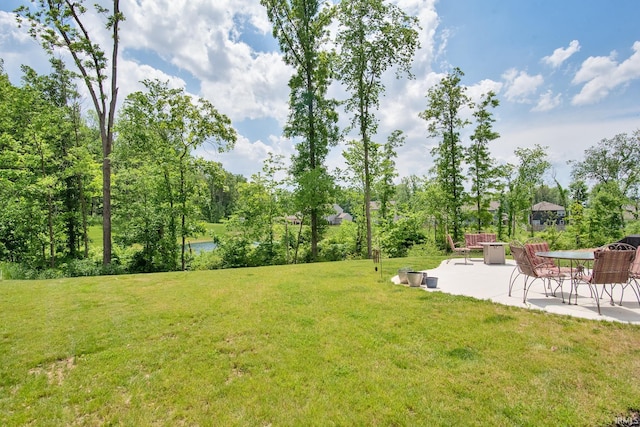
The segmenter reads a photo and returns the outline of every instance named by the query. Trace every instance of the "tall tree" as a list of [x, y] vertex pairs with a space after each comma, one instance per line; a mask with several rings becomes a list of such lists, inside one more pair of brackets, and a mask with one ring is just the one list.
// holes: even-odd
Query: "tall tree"
[[62, 203], [63, 183], [67, 168], [63, 154], [66, 138], [72, 132], [66, 109], [53, 103], [48, 92], [49, 87], [31, 69], [23, 68], [25, 85], [21, 88], [14, 88], [4, 77], [0, 83], [0, 110], [4, 118], [0, 124], [0, 183], [3, 190], [0, 194], [0, 243], [10, 254], [10, 260], [26, 263], [29, 268], [55, 268], [57, 260], [64, 250], [64, 223], [65, 214]]
[[389, 206], [395, 191], [395, 186], [393, 183], [393, 179], [398, 176], [395, 160], [397, 156], [396, 149], [404, 144], [405, 138], [401, 130], [394, 130], [391, 134], [382, 148], [380, 161], [378, 178], [374, 183], [376, 193], [380, 202], [380, 215], [383, 220], [389, 219]]
[[[377, 196], [379, 218], [383, 223], [389, 218], [389, 206], [396, 189], [392, 180], [398, 175], [395, 166], [396, 148], [404, 143], [404, 137], [401, 131], [395, 130], [389, 137], [386, 143], [382, 145], [370, 141], [369, 146], [368, 162], [369, 176], [365, 172], [365, 153], [363, 140], [354, 140], [349, 142], [346, 150], [342, 153], [348, 168], [340, 173], [351, 191], [356, 211], [354, 211], [357, 228], [357, 248], [361, 249], [361, 243], [370, 237], [372, 227], [370, 221], [367, 220], [367, 214], [372, 203], [364, 203], [367, 183], [371, 186], [372, 193]], [[365, 245], [366, 253], [361, 254], [370, 257], [370, 247]]]
[[377, 132], [378, 122], [374, 112], [379, 108], [379, 98], [386, 91], [382, 78], [386, 70], [396, 66], [397, 76], [404, 72], [411, 76], [410, 69], [413, 57], [419, 45], [417, 28], [418, 24], [417, 18], [407, 15], [398, 7], [381, 0], [353, 0], [340, 2], [338, 16], [340, 27], [337, 37], [339, 52], [337, 63], [338, 76], [350, 93], [345, 105], [347, 111], [353, 113], [351, 128], [356, 128], [361, 139], [362, 161], [364, 180], [364, 207], [366, 223], [368, 257], [371, 257], [372, 246], [371, 213], [370, 208], [372, 185], [372, 173], [370, 159], [373, 143], [371, 139]]
[[[145, 80], [146, 93], [136, 92], [127, 97], [119, 125], [122, 149], [118, 156], [124, 164], [144, 170], [144, 175], [154, 176], [159, 183], [149, 183], [150, 188], [157, 187], [162, 194], [155, 201], [166, 207], [167, 224], [166, 239], [168, 247], [175, 246], [180, 239], [180, 267], [184, 270], [186, 266], [186, 238], [194, 233], [193, 224], [195, 217], [195, 179], [197, 172], [192, 152], [206, 141], [216, 143], [221, 152], [234, 145], [236, 138], [236, 134], [228, 118], [217, 111], [209, 101], [202, 99], [194, 100], [181, 89], [169, 89], [167, 83]], [[172, 263], [175, 257], [169, 257], [168, 261]], [[172, 270], [175, 265], [168, 265]]]
[[488, 224], [492, 217], [488, 210], [489, 204], [493, 197], [492, 190], [495, 190], [498, 183], [499, 171], [495, 166], [495, 161], [490, 155], [488, 144], [500, 136], [493, 128], [494, 119], [492, 112], [488, 109], [497, 107], [499, 103], [494, 92], [490, 91], [482, 96], [481, 101], [477, 104], [473, 114], [476, 122], [476, 127], [474, 132], [471, 136], [472, 143], [467, 150], [466, 155], [471, 181], [471, 191], [477, 214], [476, 222], [478, 231], [482, 230], [484, 226]]
[[464, 159], [464, 149], [460, 137], [461, 130], [471, 122], [467, 119], [461, 117], [462, 109], [471, 107], [469, 98], [466, 94], [466, 87], [461, 85], [461, 77], [465, 75], [459, 68], [455, 68], [448, 74], [434, 87], [430, 88], [427, 94], [428, 109], [420, 113], [420, 117], [428, 122], [429, 137], [441, 139], [439, 145], [433, 149], [431, 153], [435, 158], [435, 170], [442, 189], [445, 195], [447, 213], [454, 240], [461, 240], [462, 207], [465, 195], [464, 188], [465, 177], [462, 172], [462, 163]]
[[619, 239], [623, 236], [624, 224], [623, 210], [622, 207], [626, 199], [622, 193], [618, 184], [612, 180], [608, 182], [599, 183], [594, 186], [590, 196], [590, 208], [588, 212], [589, 222], [588, 234], [590, 243], [594, 246], [599, 246]]
[[585, 206], [589, 196], [588, 188], [584, 180], [575, 180], [571, 182], [569, 188], [570, 196], [574, 203], [577, 203], [583, 206]]
[[334, 146], [340, 137], [337, 124], [336, 101], [327, 98], [327, 92], [331, 79], [331, 60], [330, 55], [324, 46], [328, 33], [328, 27], [332, 19], [333, 7], [318, 0], [261, 0], [261, 4], [266, 7], [269, 20], [273, 27], [273, 35], [278, 41], [285, 62], [294, 68], [294, 72], [289, 81], [290, 93], [289, 103], [290, 111], [288, 121], [284, 129], [285, 137], [298, 138], [297, 153], [293, 158], [291, 171], [296, 183], [295, 191], [300, 211], [305, 217], [309, 217], [311, 228], [311, 259], [316, 260], [318, 256], [318, 242], [320, 238], [322, 215], [328, 204], [334, 187], [333, 181], [324, 164], [330, 146]]
[[[240, 184], [238, 189], [239, 195], [234, 213], [227, 224], [241, 233], [241, 242], [245, 251], [250, 246], [254, 249], [254, 253], [252, 265], [261, 265], [280, 264], [288, 261], [287, 255], [288, 251], [287, 240], [285, 235], [285, 245], [279, 247], [275, 239], [276, 235], [275, 226], [283, 221], [286, 207], [284, 190], [282, 186], [284, 181], [277, 176], [284, 171], [283, 156], [270, 153], [264, 162], [262, 173], [254, 174], [249, 182]], [[284, 230], [286, 235], [288, 230]]]
[[[371, 202], [365, 204], [365, 190], [367, 177], [364, 170], [364, 157], [363, 142], [360, 140], [352, 140], [347, 143], [347, 147], [342, 153], [347, 168], [343, 171], [338, 171], [339, 175], [346, 185], [352, 198], [353, 210], [351, 212], [354, 216], [354, 220], [356, 227], [356, 248], [358, 251], [358, 256], [365, 256], [369, 257], [369, 247], [367, 243], [370, 229], [369, 216]], [[369, 157], [370, 163], [378, 156], [379, 144], [370, 143], [369, 150]]]
[[79, 96], [74, 80], [76, 76], [67, 69], [62, 60], [52, 58], [50, 62], [54, 71], [50, 76], [40, 76], [31, 68], [23, 66], [25, 85], [33, 88], [40, 93], [53, 107], [61, 109], [65, 116], [66, 132], [60, 134], [59, 143], [56, 147], [55, 155], [60, 161], [62, 207], [60, 213], [65, 219], [65, 223], [68, 255], [72, 258], [78, 258], [81, 240], [84, 247], [84, 258], [88, 257], [88, 190], [94, 177], [95, 162], [88, 148], [86, 126], [81, 116]]
[[[529, 219], [532, 213], [531, 209], [534, 203], [535, 189], [543, 183], [543, 176], [549, 169], [551, 165], [547, 159], [546, 146], [541, 146], [537, 144], [532, 148], [516, 148], [515, 153], [519, 159], [519, 163], [517, 167], [517, 177], [515, 181], [515, 186], [513, 190], [513, 199], [514, 218], [517, 218], [518, 213], [523, 213], [523, 220], [530, 223]], [[530, 227], [531, 236], [533, 236], [533, 227]], [[515, 221], [513, 226], [515, 229]]]
[[110, 156], [113, 146], [113, 132], [117, 95], [117, 67], [119, 40], [119, 23], [125, 19], [119, 8], [119, 0], [112, 0], [112, 11], [97, 4], [94, 5], [96, 13], [105, 16], [105, 26], [112, 38], [111, 59], [95, 41], [98, 35], [90, 30], [89, 19], [85, 16], [87, 9], [83, 0], [30, 0], [35, 9], [23, 5], [16, 10], [18, 22], [22, 24], [25, 20], [30, 26], [30, 34], [35, 38], [40, 40], [45, 51], [53, 56], [58, 49], [67, 49], [71, 55], [76, 66], [79, 71], [91, 97], [93, 105], [98, 117], [102, 148], [102, 162], [103, 184], [102, 192], [103, 214], [103, 265], [111, 264], [112, 249], [111, 214], [111, 169]]
[[624, 206], [637, 193], [640, 186], [640, 128], [631, 135], [624, 133], [616, 135], [612, 138], [601, 140], [596, 146], [585, 149], [585, 159], [581, 162], [572, 162], [572, 177], [577, 180], [590, 180], [596, 184], [604, 184], [606, 189], [609, 184], [613, 183], [618, 186], [618, 193], [622, 196], [615, 199], [620, 202], [617, 211], [622, 212]]
[[244, 183], [248, 180], [242, 175], [236, 175], [224, 170], [221, 163], [197, 158], [196, 165], [200, 176], [200, 180], [204, 186], [199, 203], [204, 221], [215, 223], [229, 217], [233, 211], [238, 199], [238, 188], [240, 184]]

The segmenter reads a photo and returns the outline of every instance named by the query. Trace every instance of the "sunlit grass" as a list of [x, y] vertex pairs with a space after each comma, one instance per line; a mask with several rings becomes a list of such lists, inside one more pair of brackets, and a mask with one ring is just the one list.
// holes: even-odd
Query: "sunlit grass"
[[[227, 232], [225, 225], [220, 223], [204, 223], [205, 231], [188, 239], [190, 243], [199, 242], [211, 241], [213, 235], [224, 236]], [[91, 246], [97, 249], [102, 249], [103, 240], [102, 229], [102, 223], [89, 226], [88, 231], [88, 235]]]
[[93, 224], [88, 227], [87, 233], [89, 240], [89, 245], [92, 247], [102, 249], [103, 243], [103, 228], [101, 223], [99, 224]]
[[189, 239], [192, 242], [211, 241], [213, 236], [225, 236], [228, 232], [226, 225], [221, 223], [204, 223], [205, 228], [205, 232], [194, 237]]
[[391, 284], [389, 279], [399, 267], [434, 268], [442, 258], [383, 259], [381, 276], [370, 260], [199, 272], [81, 278], [34, 282], [0, 281], [0, 425], [67, 425], [71, 424], [174, 425], [598, 425], [612, 422], [619, 413], [640, 405], [640, 327], [556, 316], [437, 292], [433, 293]]

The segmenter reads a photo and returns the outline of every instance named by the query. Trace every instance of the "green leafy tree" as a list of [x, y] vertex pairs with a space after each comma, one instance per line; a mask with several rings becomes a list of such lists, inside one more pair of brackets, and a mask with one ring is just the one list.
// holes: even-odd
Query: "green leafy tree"
[[588, 188], [584, 180], [575, 180], [571, 182], [569, 188], [570, 196], [573, 201], [580, 204], [585, 206], [588, 199], [589, 193]]
[[61, 189], [61, 177], [59, 173], [62, 160], [59, 156], [59, 149], [63, 143], [64, 135], [69, 133], [62, 109], [56, 108], [41, 97], [37, 89], [33, 88], [32, 108], [29, 115], [23, 142], [23, 158], [34, 174], [35, 182], [25, 190], [31, 194], [35, 210], [40, 204], [40, 210], [45, 214], [41, 217], [46, 219], [46, 225], [42, 224], [46, 231], [43, 235], [43, 242], [47, 242], [49, 257], [49, 266], [54, 269], [56, 260], [56, 250], [59, 245], [60, 234], [58, 213], [61, 209], [58, 195]]
[[494, 197], [498, 184], [499, 171], [495, 166], [495, 160], [491, 157], [488, 144], [499, 137], [498, 133], [493, 130], [493, 124], [495, 120], [489, 108], [494, 108], [498, 106], [499, 102], [494, 92], [490, 91], [482, 97], [481, 101], [476, 107], [473, 114], [476, 122], [476, 127], [474, 132], [471, 136], [472, 143], [466, 153], [466, 159], [469, 166], [469, 173], [471, 180], [471, 196], [476, 208], [476, 220], [477, 230], [480, 231], [490, 223], [493, 218], [488, 210], [490, 202]]
[[[536, 144], [533, 148], [517, 148], [514, 152], [519, 159], [519, 163], [515, 169], [517, 172], [517, 176], [510, 190], [511, 194], [511, 202], [510, 206], [512, 210], [510, 217], [513, 220], [511, 236], [515, 234], [516, 221], [519, 215], [522, 222], [529, 223], [529, 219], [531, 214], [531, 208], [534, 203], [535, 190], [543, 183], [543, 176], [549, 169], [551, 165], [547, 159], [546, 147], [541, 146]], [[531, 236], [533, 236], [533, 227], [530, 227]]]
[[420, 190], [423, 183], [423, 179], [413, 174], [408, 176], [402, 177], [400, 183], [396, 187], [395, 194], [397, 203], [403, 205], [410, 203], [413, 196]]
[[455, 68], [448, 74], [434, 87], [430, 88], [427, 94], [427, 109], [420, 113], [420, 117], [427, 121], [429, 137], [440, 139], [440, 143], [430, 152], [434, 156], [436, 176], [446, 197], [445, 202], [449, 224], [454, 240], [460, 240], [462, 233], [462, 209], [465, 199], [465, 192], [464, 187], [465, 177], [462, 170], [462, 164], [464, 160], [464, 149], [460, 137], [460, 132], [471, 122], [461, 116], [463, 109], [471, 107], [471, 102], [466, 93], [466, 87], [461, 85], [461, 79], [464, 74], [459, 68]]
[[51, 76], [39, 76], [29, 68], [23, 67], [23, 88], [13, 87], [2, 72], [0, 80], [0, 108], [3, 118], [0, 122], [0, 182], [3, 190], [0, 194], [0, 245], [4, 253], [13, 261], [24, 263], [29, 268], [56, 268], [57, 260], [70, 254], [74, 255], [75, 244], [70, 248], [63, 243], [69, 241], [69, 232], [76, 232], [68, 227], [68, 218], [76, 212], [66, 210], [69, 206], [65, 203], [69, 196], [68, 177], [74, 175], [72, 164], [77, 158], [72, 152], [73, 128], [68, 109], [56, 96], [53, 83], [58, 80]]
[[230, 216], [233, 212], [238, 199], [238, 188], [242, 183], [246, 183], [247, 179], [243, 176], [233, 174], [225, 170], [219, 162], [210, 161], [202, 159], [196, 159], [196, 167], [200, 176], [199, 180], [203, 183], [203, 186], [198, 203], [204, 220], [212, 223], [216, 223]]
[[23, 211], [24, 207], [23, 203], [24, 199], [21, 195], [21, 190], [26, 187], [30, 178], [21, 160], [22, 133], [27, 123], [26, 116], [26, 107], [29, 103], [21, 89], [12, 85], [4, 70], [2, 62], [0, 60], [0, 257], [11, 262], [21, 262], [28, 251], [28, 235], [24, 229], [26, 215]]
[[416, 214], [421, 214], [423, 222], [432, 233], [431, 238], [436, 245], [446, 250], [449, 246], [446, 242], [446, 228], [447, 223], [446, 196], [440, 185], [440, 182], [436, 179], [425, 179], [421, 187], [415, 193], [409, 206], [410, 211]]
[[117, 67], [119, 40], [119, 23], [125, 19], [119, 8], [119, 0], [113, 0], [111, 11], [97, 4], [94, 6], [97, 13], [105, 16], [105, 27], [110, 33], [112, 40], [111, 59], [95, 40], [98, 36], [90, 31], [90, 19], [85, 16], [87, 10], [83, 0], [70, 1], [64, 0], [31, 0], [32, 8], [23, 5], [16, 10], [19, 24], [27, 23], [30, 27], [30, 34], [35, 38], [40, 40], [45, 51], [54, 57], [58, 49], [66, 49], [70, 54], [88, 90], [98, 118], [102, 147], [102, 162], [103, 184], [102, 194], [103, 214], [103, 265], [111, 264], [112, 247], [111, 228], [111, 169], [110, 156], [113, 146], [113, 129], [117, 97]]
[[502, 214], [506, 217], [507, 227], [507, 236], [511, 238], [515, 237], [518, 208], [523, 203], [519, 200], [523, 197], [519, 187], [518, 188], [517, 171], [516, 166], [512, 164], [505, 164], [503, 170], [504, 190], [501, 195], [501, 208]]
[[62, 188], [61, 192], [62, 204], [59, 212], [64, 218], [67, 243], [67, 252], [71, 258], [78, 258], [81, 242], [84, 248], [83, 254], [84, 258], [88, 257], [89, 248], [88, 235], [89, 199], [92, 193], [92, 183], [96, 177], [96, 162], [88, 148], [90, 137], [87, 127], [81, 116], [79, 95], [74, 81], [75, 75], [66, 69], [64, 63], [58, 59], [51, 59], [53, 74], [46, 76], [40, 76], [33, 70], [28, 67], [23, 67], [25, 85], [32, 87], [37, 91], [55, 108], [59, 108], [65, 116], [64, 122], [70, 125], [64, 127], [65, 132], [60, 134], [59, 143], [56, 148], [56, 155], [60, 162], [60, 167], [59, 171]]
[[[367, 204], [365, 200], [366, 175], [364, 171], [364, 157], [363, 144], [361, 140], [352, 140], [347, 143], [347, 147], [342, 153], [347, 169], [343, 171], [336, 172], [346, 184], [351, 198], [350, 203], [354, 208], [352, 212], [356, 226], [356, 246], [358, 250], [357, 256], [368, 256], [369, 250], [367, 242], [370, 224], [368, 223], [371, 201]], [[377, 158], [379, 144], [369, 143], [369, 157]]]
[[589, 218], [589, 235], [590, 243], [594, 246], [599, 246], [614, 241], [618, 240], [623, 236], [624, 226], [624, 220], [622, 214], [622, 208], [623, 202], [626, 198], [615, 181], [608, 182], [597, 184], [591, 192], [588, 214]]
[[609, 139], [603, 139], [596, 146], [586, 149], [584, 160], [580, 162], [572, 162], [572, 177], [577, 180], [589, 180], [597, 184], [609, 185], [613, 183], [619, 187], [616, 193], [622, 196], [616, 198], [620, 204], [616, 211], [620, 213], [622, 222], [622, 213], [624, 208], [637, 193], [640, 185], [640, 129], [635, 131], [631, 136], [625, 133], [619, 134]]
[[382, 225], [381, 238], [381, 250], [390, 257], [402, 257], [407, 256], [408, 251], [413, 245], [425, 242], [423, 215], [420, 213], [416, 214], [407, 212], [396, 221], [391, 221]]
[[[366, 189], [367, 185], [373, 186], [374, 194], [378, 196], [378, 222], [387, 222], [389, 218], [389, 206], [395, 191], [393, 180], [397, 174], [395, 167], [396, 148], [405, 141], [401, 131], [394, 131], [384, 145], [378, 144], [370, 141], [367, 156], [364, 149], [362, 140], [354, 140], [349, 142], [346, 150], [342, 154], [349, 169], [339, 173], [346, 182], [351, 193], [351, 206], [355, 207], [354, 213], [358, 231], [357, 248], [363, 248], [367, 251], [361, 255], [369, 257], [370, 247], [368, 246], [372, 225], [367, 219], [371, 214], [370, 210], [371, 202], [366, 203]], [[368, 168], [370, 172], [367, 179], [365, 171], [365, 157], [368, 157]]]
[[[148, 183], [160, 192], [155, 202], [166, 210], [166, 232], [162, 226], [161, 236], [166, 235], [166, 268], [175, 269], [172, 247], [180, 240], [180, 267], [186, 269], [186, 238], [195, 233], [198, 216], [196, 204], [197, 172], [193, 151], [205, 142], [215, 143], [221, 151], [234, 145], [236, 134], [228, 118], [217, 111], [209, 101], [202, 99], [194, 100], [181, 89], [170, 89], [165, 82], [144, 80], [147, 93], [135, 92], [127, 97], [119, 125], [120, 136], [119, 141], [122, 145], [119, 158], [123, 163], [123, 167], [136, 168], [155, 178], [156, 183]], [[135, 219], [131, 213], [119, 218], [129, 223]]]
[[308, 218], [311, 228], [311, 259], [316, 260], [318, 256], [318, 244], [322, 227], [323, 217], [334, 191], [334, 183], [324, 164], [329, 148], [337, 143], [339, 136], [337, 125], [336, 101], [327, 98], [327, 90], [331, 80], [331, 56], [324, 46], [334, 11], [332, 6], [325, 4], [318, 0], [261, 0], [261, 4], [266, 7], [268, 17], [273, 27], [273, 35], [278, 41], [285, 62], [294, 68], [294, 72], [289, 82], [290, 92], [289, 104], [290, 112], [284, 131], [285, 137], [298, 139], [296, 146], [297, 154], [293, 156], [291, 173], [295, 180], [295, 199], [299, 210], [304, 218]]
[[576, 201], [573, 201], [570, 207], [570, 213], [568, 217], [568, 221], [567, 232], [573, 236], [575, 247], [581, 248], [588, 244], [588, 238], [589, 224], [584, 205]]
[[393, 181], [398, 175], [396, 167], [395, 159], [397, 155], [396, 149], [404, 144], [405, 140], [403, 133], [399, 130], [395, 130], [391, 134], [382, 148], [381, 156], [377, 178], [374, 182], [374, 189], [380, 204], [380, 216], [383, 221], [391, 220], [389, 208], [395, 193], [395, 186]]
[[377, 133], [378, 121], [374, 114], [379, 106], [379, 98], [386, 91], [382, 79], [384, 74], [389, 68], [396, 67], [398, 77], [402, 71], [411, 76], [410, 68], [414, 54], [419, 45], [417, 28], [418, 24], [417, 18], [409, 16], [398, 7], [381, 0], [354, 0], [340, 2], [338, 9], [338, 18], [340, 25], [337, 37], [339, 52], [337, 63], [337, 74], [351, 95], [345, 102], [346, 111], [352, 113], [351, 128], [357, 129], [361, 144], [351, 146], [362, 151], [362, 169], [364, 188], [364, 205], [367, 239], [367, 255], [371, 258], [372, 248], [372, 232], [370, 203], [374, 176], [370, 158], [374, 149], [371, 138]]
[[[283, 157], [270, 153], [264, 163], [262, 173], [254, 174], [250, 181], [239, 186], [239, 196], [235, 210], [228, 223], [229, 228], [240, 233], [241, 241], [245, 242], [245, 251], [249, 252], [249, 247], [257, 243], [253, 256], [246, 259], [252, 258], [249, 265], [259, 265], [280, 264], [285, 262], [285, 252], [288, 248], [283, 247], [281, 251], [276, 241], [276, 224], [283, 222], [283, 218], [286, 211], [286, 193], [283, 188], [284, 180], [277, 177], [284, 171]], [[285, 243], [289, 240], [284, 238]]]

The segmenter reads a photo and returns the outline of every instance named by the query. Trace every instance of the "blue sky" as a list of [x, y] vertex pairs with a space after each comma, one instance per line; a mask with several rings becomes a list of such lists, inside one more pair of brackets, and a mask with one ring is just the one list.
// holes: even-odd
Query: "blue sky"
[[[432, 164], [430, 148], [439, 141], [427, 139], [426, 124], [417, 114], [426, 108], [426, 92], [452, 67], [462, 68], [468, 92], [475, 99], [488, 90], [495, 90], [501, 103], [495, 111], [495, 129], [502, 137], [490, 144], [493, 156], [501, 163], [516, 162], [515, 148], [545, 145], [554, 169], [546, 179], [551, 185], [553, 175], [564, 185], [570, 184], [568, 160], [581, 160], [585, 149], [619, 133], [640, 129], [640, 33], [637, 23], [640, 12], [639, 0], [392, 0], [410, 14], [420, 17], [422, 49], [416, 54], [413, 69], [416, 79], [396, 81], [391, 72], [385, 80], [388, 88], [377, 115], [380, 120], [378, 139], [382, 143], [394, 129], [404, 130], [408, 142], [398, 150], [399, 175], [426, 175]], [[120, 101], [130, 92], [141, 89], [139, 80], [155, 77], [209, 100], [222, 112], [230, 116], [241, 137], [233, 151], [220, 155], [211, 146], [200, 149], [200, 155], [222, 162], [226, 170], [248, 176], [259, 171], [269, 151], [290, 157], [295, 143], [280, 136], [287, 115], [288, 79], [292, 72], [282, 61], [260, 0], [139, 0], [120, 2], [126, 19], [121, 28]], [[17, 28], [10, 10], [29, 1], [3, 0], [0, 4], [0, 55], [13, 82], [19, 83], [21, 64], [27, 64], [42, 73], [49, 73], [48, 64], [38, 45]], [[332, 150], [327, 161], [330, 168], [342, 166], [342, 144]], [[330, 92], [340, 99], [346, 95], [338, 84]], [[89, 23], [96, 31], [102, 27], [97, 19]], [[97, 33], [106, 46], [108, 35]], [[341, 124], [346, 125], [349, 117], [342, 113]], [[471, 127], [462, 137], [467, 145]]]

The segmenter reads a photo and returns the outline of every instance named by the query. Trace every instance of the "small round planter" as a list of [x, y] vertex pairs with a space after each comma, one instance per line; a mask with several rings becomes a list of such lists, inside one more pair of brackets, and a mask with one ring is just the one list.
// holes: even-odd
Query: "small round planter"
[[424, 273], [420, 272], [407, 272], [407, 277], [408, 283], [410, 287], [420, 287], [423, 281]]
[[429, 288], [434, 289], [432, 288], [437, 288], [438, 277], [426, 277], [426, 287]]
[[408, 284], [407, 273], [412, 270], [409, 268], [402, 268], [398, 270], [398, 276], [400, 284]]

